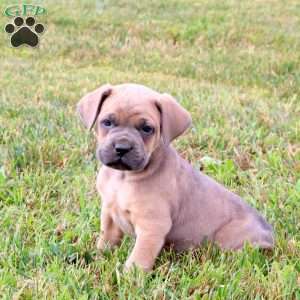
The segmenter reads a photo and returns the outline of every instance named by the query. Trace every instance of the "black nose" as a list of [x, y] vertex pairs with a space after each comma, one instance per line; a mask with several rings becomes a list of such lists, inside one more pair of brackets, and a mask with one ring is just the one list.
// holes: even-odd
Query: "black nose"
[[130, 144], [126, 143], [117, 143], [115, 146], [115, 150], [118, 156], [121, 157], [125, 155], [127, 153], [132, 149], [132, 146]]

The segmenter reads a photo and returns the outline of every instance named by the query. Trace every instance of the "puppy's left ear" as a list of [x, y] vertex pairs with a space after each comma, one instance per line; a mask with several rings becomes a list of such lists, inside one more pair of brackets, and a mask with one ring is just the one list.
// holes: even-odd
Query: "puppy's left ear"
[[177, 137], [183, 133], [186, 129], [190, 127], [192, 120], [189, 112], [182, 107], [177, 102], [173, 97], [168, 94], [162, 94], [160, 98], [156, 103], [157, 106], [161, 114], [161, 132], [165, 143], [168, 144]]
[[109, 83], [104, 85], [94, 91], [89, 93], [82, 98], [78, 103], [77, 106], [77, 111], [79, 114], [81, 120], [85, 126], [86, 127], [90, 130], [92, 129], [96, 121], [101, 109], [101, 107], [104, 101], [112, 92], [112, 87]]

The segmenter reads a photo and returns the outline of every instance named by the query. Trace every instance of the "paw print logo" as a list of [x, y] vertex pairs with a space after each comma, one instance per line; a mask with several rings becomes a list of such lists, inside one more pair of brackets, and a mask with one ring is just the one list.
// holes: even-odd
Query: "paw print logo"
[[25, 23], [23, 18], [19, 16], [17, 17], [16, 17], [12, 23], [8, 23], [5, 27], [5, 31], [12, 36], [10, 36], [11, 45], [14, 47], [18, 47], [22, 45], [27, 45], [32, 47], [36, 47], [38, 45], [39, 41], [39, 35], [43, 33], [45, 29], [43, 24], [40, 23], [36, 24], [35, 19], [31, 16], [26, 18]]

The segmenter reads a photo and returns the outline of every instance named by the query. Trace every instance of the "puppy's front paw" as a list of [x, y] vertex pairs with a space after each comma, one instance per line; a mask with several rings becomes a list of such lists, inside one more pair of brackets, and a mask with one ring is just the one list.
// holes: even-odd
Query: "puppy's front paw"
[[96, 243], [96, 247], [98, 250], [102, 252], [106, 250], [111, 250], [112, 246], [109, 241], [104, 240], [103, 237], [100, 236], [97, 240]]
[[139, 262], [134, 261], [133, 259], [129, 258], [126, 262], [124, 267], [124, 271], [127, 272], [128, 272], [134, 269], [134, 267], [136, 267], [141, 270], [145, 272], [150, 272], [152, 269], [152, 265], [143, 264]]

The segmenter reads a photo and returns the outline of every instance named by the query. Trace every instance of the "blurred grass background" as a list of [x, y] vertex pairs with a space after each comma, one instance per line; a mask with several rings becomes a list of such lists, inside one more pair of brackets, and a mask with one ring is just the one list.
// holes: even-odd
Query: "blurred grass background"
[[[197, 0], [113, 1], [53, 1], [31, 1], [45, 7], [48, 13], [37, 20], [47, 26], [38, 50], [25, 47], [14, 49], [9, 46], [9, 38], [3, 29], [0, 42], [0, 296], [4, 299], [300, 299], [300, 132], [300, 2], [295, 0], [237, 1]], [[93, 137], [82, 128], [75, 113], [75, 103], [87, 92], [106, 82], [112, 83], [137, 82], [174, 95], [193, 115], [193, 129], [175, 142], [177, 149], [194, 165], [242, 196], [249, 203], [261, 211], [273, 225], [276, 232], [276, 247], [271, 254], [248, 248], [239, 253], [221, 252], [215, 246], [205, 245], [197, 250], [178, 255], [164, 250], [151, 274], [122, 274], [122, 266], [133, 244], [132, 239], [126, 238], [118, 251], [100, 256], [95, 250], [95, 240], [99, 231], [100, 201], [95, 190], [95, 175], [99, 166], [95, 159]], [[14, 2], [3, 0], [0, 6], [2, 11]], [[1, 22], [3, 28], [10, 19], [2, 15]]]

